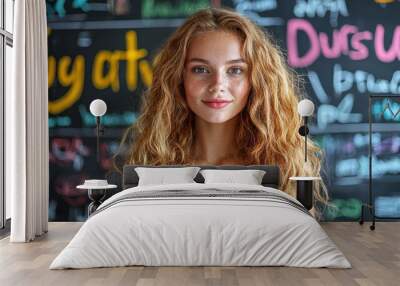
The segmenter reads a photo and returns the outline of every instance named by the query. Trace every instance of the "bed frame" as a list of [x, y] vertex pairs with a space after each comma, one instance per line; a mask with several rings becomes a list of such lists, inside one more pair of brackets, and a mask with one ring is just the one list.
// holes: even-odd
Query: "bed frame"
[[[160, 166], [138, 165], [125, 165], [123, 168], [123, 173], [115, 172], [111, 172], [106, 175], [106, 180], [107, 178], [109, 184], [114, 184], [118, 186], [118, 188], [107, 193], [105, 199], [119, 192], [128, 188], [135, 187], [138, 185], [139, 177], [135, 170], [136, 167], [155, 167], [159, 168], [184, 167], [181, 165], [166, 165]], [[280, 170], [278, 166], [274, 165], [250, 165], [246, 166], [240, 165], [223, 165], [219, 166], [209, 165], [193, 165], [204, 169], [210, 169], [233, 170], [242, 170], [253, 169], [262, 170], [266, 171], [266, 172], [262, 180], [262, 185], [266, 187], [270, 187], [274, 188], [279, 189], [280, 183]], [[199, 172], [194, 179], [196, 183], [204, 183], [204, 178]], [[296, 198], [306, 207], [309, 203], [303, 197]], [[312, 201], [311, 206], [307, 207], [307, 209], [311, 209], [314, 206]]]
[[[107, 173], [106, 177], [109, 184], [114, 184], [118, 186], [118, 188], [108, 193], [107, 197], [119, 192], [128, 188], [137, 186], [139, 178], [135, 170], [136, 167], [162, 167], [166, 168], [177, 167], [181, 167], [181, 165], [156, 166], [142, 165], [127, 165], [123, 167], [123, 174], [115, 171]], [[254, 169], [267, 171], [262, 180], [262, 185], [268, 187], [279, 188], [280, 182], [280, 171], [278, 166], [272, 165], [251, 165], [247, 166], [239, 165], [223, 165], [219, 166], [205, 165], [196, 165], [203, 169], [211, 169], [234, 170], [239, 170]], [[204, 179], [200, 173], [193, 179], [199, 183], [204, 183]]]
[[[209, 169], [232, 170], [240, 170], [253, 169], [262, 170], [266, 172], [262, 180], [262, 185], [267, 187], [278, 188], [279, 185], [280, 175], [279, 167], [270, 165], [251, 165], [247, 166], [237, 165], [223, 165], [219, 166], [205, 165], [194, 165], [203, 169]], [[139, 178], [135, 170], [136, 167], [152, 167], [152, 166], [134, 165], [126, 165], [123, 169], [122, 185], [122, 189], [125, 189], [137, 186], [138, 184]], [[195, 182], [200, 183], [204, 183], [204, 178], [199, 172], [194, 179]], [[170, 165], [166, 166], [154, 166], [155, 167], [160, 168], [183, 167], [180, 165]]]

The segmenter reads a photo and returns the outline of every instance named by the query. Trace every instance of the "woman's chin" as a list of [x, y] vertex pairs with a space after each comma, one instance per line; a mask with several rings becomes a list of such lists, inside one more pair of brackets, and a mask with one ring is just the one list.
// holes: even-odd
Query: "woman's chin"
[[201, 119], [205, 122], [211, 124], [222, 124], [227, 122], [231, 120], [234, 117], [224, 116], [218, 116], [212, 115], [214, 116], [200, 116]]

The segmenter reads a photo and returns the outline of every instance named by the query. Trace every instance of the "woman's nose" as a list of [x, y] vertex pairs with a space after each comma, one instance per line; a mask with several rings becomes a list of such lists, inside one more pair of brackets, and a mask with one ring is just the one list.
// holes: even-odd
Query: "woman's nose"
[[224, 92], [226, 88], [226, 77], [224, 73], [222, 72], [215, 72], [212, 76], [210, 88], [210, 92]]

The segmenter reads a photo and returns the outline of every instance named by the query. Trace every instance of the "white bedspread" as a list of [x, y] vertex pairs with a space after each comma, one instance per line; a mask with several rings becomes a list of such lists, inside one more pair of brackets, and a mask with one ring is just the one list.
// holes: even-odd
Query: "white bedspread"
[[[194, 184], [187, 184], [137, 187], [125, 190], [111, 197], [100, 206], [97, 213], [88, 219], [72, 240], [50, 265], [50, 269], [103, 267], [135, 265], [164, 266], [212, 265], [217, 266], [281, 266], [351, 268], [350, 264], [313, 217], [294, 205], [299, 203], [281, 191], [263, 186], [230, 184]], [[279, 200], [254, 197], [237, 197], [233, 196], [221, 197], [199, 197], [183, 196], [151, 198], [137, 198], [129, 199], [130, 194], [137, 195], [137, 192], [178, 190], [196, 191], [206, 193], [208, 188], [220, 191], [234, 191], [247, 190], [262, 191], [269, 195], [285, 198], [291, 201], [292, 205]]]

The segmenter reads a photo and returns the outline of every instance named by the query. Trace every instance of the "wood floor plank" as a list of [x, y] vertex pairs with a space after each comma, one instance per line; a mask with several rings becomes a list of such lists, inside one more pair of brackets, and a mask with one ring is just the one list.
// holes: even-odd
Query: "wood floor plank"
[[297, 285], [314, 286], [318, 285], [375, 286], [398, 286], [400, 269], [400, 222], [379, 222], [375, 231], [370, 231], [367, 225], [360, 226], [356, 223], [346, 222], [337, 222], [333, 223], [322, 223], [322, 227], [343, 252], [352, 264], [353, 269], [318, 269], [279, 267], [145, 267], [141, 266], [52, 271], [48, 269], [51, 262], [68, 243], [83, 223], [49, 223], [49, 233], [30, 243], [10, 243], [8, 238], [0, 240], [0, 286], [37, 285], [65, 286], [80, 285], [88, 286], [97, 285], [176, 286], [186, 285], [197, 286], [212, 286], [221, 285], [236, 286]]

